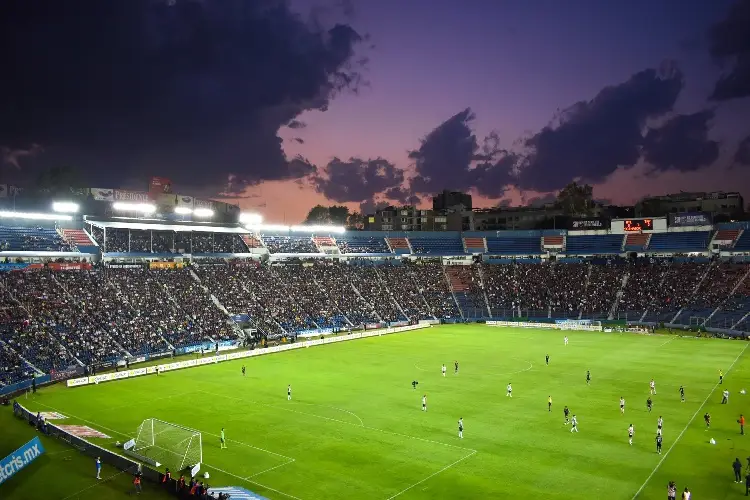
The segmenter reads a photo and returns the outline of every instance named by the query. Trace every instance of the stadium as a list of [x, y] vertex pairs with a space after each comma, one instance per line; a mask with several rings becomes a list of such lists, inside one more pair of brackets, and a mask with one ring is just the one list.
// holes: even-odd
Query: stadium
[[[735, 421], [744, 410], [744, 387], [748, 385], [744, 341], [750, 331], [750, 234], [747, 223], [710, 224], [702, 215], [622, 220], [575, 220], [570, 230], [388, 232], [346, 230], [342, 227], [266, 225], [258, 215], [237, 213], [235, 223], [186, 219], [186, 211], [143, 198], [128, 202], [100, 200], [112, 211], [80, 216], [74, 203], [56, 203], [54, 212], [3, 212], [0, 288], [2, 319], [0, 391], [6, 396], [4, 447], [11, 451], [36, 434], [48, 451], [5, 484], [10, 498], [39, 498], [44, 484], [33, 477], [69, 476], [76, 498], [117, 498], [132, 493], [131, 477], [143, 477], [143, 493], [155, 498], [201, 493], [240, 498], [527, 498], [555, 483], [559, 498], [653, 498], [667, 481], [683, 479], [696, 493], [717, 491], [713, 478], [728, 457], [744, 453]], [[665, 454], [654, 453], [657, 415], [665, 420]], [[107, 480], [91, 479], [95, 456], [101, 458]], [[572, 434], [563, 407], [575, 414], [581, 432]], [[633, 446], [623, 440], [629, 424], [639, 430]], [[723, 389], [731, 390], [734, 405], [718, 403]], [[627, 420], [616, 410], [621, 397], [627, 401]], [[710, 432], [698, 416], [713, 415]], [[655, 398], [655, 412], [646, 411], [646, 399]], [[649, 394], [649, 381], [655, 381], [659, 396]], [[681, 403], [680, 387], [689, 395]]]

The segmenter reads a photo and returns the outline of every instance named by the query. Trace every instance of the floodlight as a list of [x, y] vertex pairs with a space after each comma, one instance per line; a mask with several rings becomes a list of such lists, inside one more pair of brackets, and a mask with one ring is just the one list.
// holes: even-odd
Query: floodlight
[[214, 215], [214, 211], [212, 209], [208, 208], [197, 208], [193, 210], [193, 214], [198, 217], [211, 217]]
[[184, 215], [188, 214], [193, 213], [192, 209], [188, 207], [179, 206], [174, 209], [175, 213]]
[[43, 220], [72, 220], [72, 216], [68, 215], [47, 213], [32, 213], [24, 212], [4, 211], [0, 211], [0, 218], [16, 218], [20, 219]]
[[290, 227], [285, 225], [261, 225], [256, 228], [262, 231], [279, 232], [288, 232], [290, 229]]
[[78, 212], [80, 207], [77, 203], [71, 202], [52, 202], [52, 208], [54, 212], [63, 213], [74, 213]]
[[261, 215], [252, 213], [241, 213], [239, 216], [239, 222], [249, 225], [256, 226], [262, 224], [263, 218]]
[[112, 206], [114, 210], [126, 211], [130, 211], [141, 212], [145, 214], [152, 213], [156, 211], [156, 207], [154, 205], [146, 203], [131, 203], [115, 202]]
[[345, 228], [338, 226], [316, 225], [299, 225], [290, 227], [291, 231], [300, 232], [306, 232], [329, 233], [343, 233], [345, 230]]

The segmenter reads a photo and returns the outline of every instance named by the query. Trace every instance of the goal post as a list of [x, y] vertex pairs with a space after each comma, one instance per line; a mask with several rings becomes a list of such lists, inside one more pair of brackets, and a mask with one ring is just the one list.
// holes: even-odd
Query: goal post
[[138, 454], [160, 463], [174, 470], [181, 470], [202, 463], [202, 436], [199, 431], [157, 419], [151, 418], [143, 421], [137, 431], [133, 451]]

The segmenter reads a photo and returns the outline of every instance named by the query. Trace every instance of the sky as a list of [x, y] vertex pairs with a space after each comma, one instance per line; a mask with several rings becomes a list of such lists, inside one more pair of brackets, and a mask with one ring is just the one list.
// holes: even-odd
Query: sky
[[146, 189], [151, 175], [171, 178], [175, 192], [223, 199], [262, 214], [268, 222], [299, 223], [314, 204], [345, 204], [352, 209], [369, 211], [382, 203], [431, 206], [431, 195], [443, 189], [466, 190], [474, 196], [474, 206], [518, 205], [546, 201], [571, 180], [593, 184], [596, 198], [619, 204], [630, 204], [645, 196], [682, 191], [727, 190], [750, 194], [750, 0], [663, 1], [441, 0], [130, 0], [126, 2], [31, 0], [6, 0], [0, 3], [0, 55], [4, 75], [0, 80], [0, 183], [29, 183], [45, 168], [71, 164], [90, 187]]

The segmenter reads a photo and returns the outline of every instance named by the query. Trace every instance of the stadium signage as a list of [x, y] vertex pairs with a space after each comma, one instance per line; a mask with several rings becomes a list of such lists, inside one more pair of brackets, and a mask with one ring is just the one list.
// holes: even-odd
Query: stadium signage
[[149, 262], [149, 269], [179, 269], [183, 268], [183, 263], [179, 262]]
[[148, 193], [124, 190], [114, 190], [114, 201], [135, 202], [143, 202], [145, 203], [151, 201]]
[[703, 226], [712, 224], [710, 214], [703, 212], [697, 212], [695, 213], [669, 214], [668, 219], [668, 225], [672, 227]]
[[90, 263], [49, 263], [48, 266], [49, 269], [57, 271], [64, 270], [90, 270], [92, 267]]
[[574, 230], [600, 230], [609, 229], [610, 225], [609, 219], [603, 218], [583, 218], [579, 219], [570, 219], [569, 229]]
[[110, 189], [100, 188], [91, 188], [91, 192], [93, 196], [95, 201], [114, 201], [114, 190]]
[[66, 369], [60, 370], [52, 370], [50, 373], [50, 377], [52, 381], [59, 381], [64, 380], [80, 375], [83, 371], [82, 367], [73, 366]]
[[553, 323], [528, 322], [520, 321], [486, 321], [486, 325], [490, 326], [501, 327], [531, 328], [546, 329], [574, 330], [593, 331], [602, 331], [602, 326], [598, 325], [588, 324], [572, 320]]
[[[382, 335], [432, 327], [428, 323], [376, 330], [369, 332], [358, 333], [295, 343], [239, 352], [235, 352], [224, 355], [210, 356], [201, 358], [155, 366], [114, 373], [105, 374], [68, 380], [67, 386], [72, 387], [109, 381], [141, 375], [154, 373], [158, 370], [162, 372], [216, 363], [243, 358], [256, 356], [302, 348]], [[119, 374], [123, 375], [114, 377]]]
[[45, 452], [41, 442], [37, 436], [0, 461], [0, 485], [9, 479], [40, 456]]

